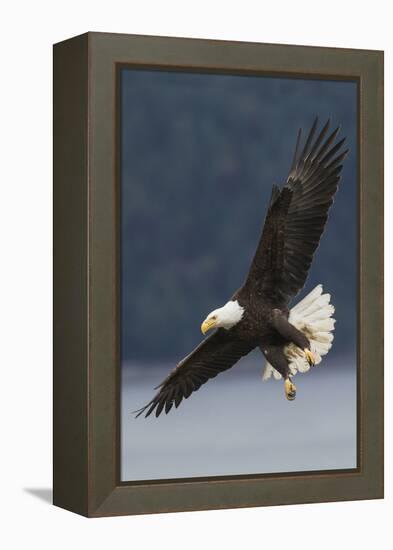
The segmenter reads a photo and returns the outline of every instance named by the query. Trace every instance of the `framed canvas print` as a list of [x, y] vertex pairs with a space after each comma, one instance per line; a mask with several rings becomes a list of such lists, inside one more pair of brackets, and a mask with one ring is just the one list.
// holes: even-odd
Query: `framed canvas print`
[[378, 498], [383, 497], [383, 53], [372, 51], [91, 33], [58, 43], [54, 48], [54, 504], [87, 516], [100, 516]]

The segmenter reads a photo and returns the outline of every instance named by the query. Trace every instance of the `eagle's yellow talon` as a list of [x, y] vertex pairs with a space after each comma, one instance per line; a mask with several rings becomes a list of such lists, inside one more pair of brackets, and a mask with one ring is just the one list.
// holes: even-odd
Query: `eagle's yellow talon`
[[296, 387], [289, 378], [286, 378], [284, 383], [286, 398], [291, 401], [295, 399], [296, 395]]
[[315, 359], [314, 355], [308, 348], [304, 349], [304, 353], [307, 360], [310, 366], [314, 366], [315, 364]]

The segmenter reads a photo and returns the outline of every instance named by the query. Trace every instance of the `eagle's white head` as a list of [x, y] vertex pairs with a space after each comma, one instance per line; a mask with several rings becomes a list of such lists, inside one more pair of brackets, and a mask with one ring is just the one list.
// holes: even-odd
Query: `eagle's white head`
[[213, 311], [209, 314], [203, 322], [201, 326], [201, 330], [204, 335], [207, 331], [213, 328], [219, 328], [221, 327], [228, 330], [238, 323], [241, 320], [244, 313], [244, 308], [236, 301], [228, 301], [224, 306]]

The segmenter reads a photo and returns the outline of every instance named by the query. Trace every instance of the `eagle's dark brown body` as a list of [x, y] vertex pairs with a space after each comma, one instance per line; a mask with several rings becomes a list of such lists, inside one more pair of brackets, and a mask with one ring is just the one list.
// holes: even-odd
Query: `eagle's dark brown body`
[[167, 413], [207, 381], [236, 364], [238, 360], [258, 346], [268, 361], [285, 379], [289, 379], [289, 367], [283, 348], [290, 342], [302, 350], [309, 348], [309, 342], [305, 335], [288, 322], [289, 302], [304, 286], [314, 253], [319, 243], [340, 178], [342, 163], [348, 151], [341, 151], [344, 139], [335, 144], [338, 128], [328, 135], [329, 120], [316, 137], [317, 119], [316, 119], [300, 152], [301, 131], [299, 131], [293, 161], [287, 181], [282, 190], [274, 185], [261, 237], [245, 283], [230, 300], [238, 303], [244, 310], [241, 320], [229, 329], [219, 328], [202, 342], [191, 354], [184, 358], [160, 385], [158, 392], [150, 402], [137, 413], [149, 416], [154, 410], [157, 417], [163, 410]]
[[272, 344], [282, 342], [282, 338], [274, 327], [273, 320], [273, 311], [278, 310], [288, 319], [289, 310], [284, 305], [268, 301], [260, 297], [251, 298], [250, 300], [242, 299], [241, 292], [237, 295], [236, 293], [234, 297], [245, 310], [242, 321], [229, 330], [238, 338], [245, 341], [254, 342], [254, 347], [266, 344]]

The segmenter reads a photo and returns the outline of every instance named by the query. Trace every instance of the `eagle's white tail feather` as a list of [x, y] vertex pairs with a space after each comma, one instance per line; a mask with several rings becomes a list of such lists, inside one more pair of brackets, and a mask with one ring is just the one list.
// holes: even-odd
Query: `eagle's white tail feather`
[[[311, 292], [290, 310], [288, 321], [305, 334], [310, 341], [310, 347], [315, 359], [315, 365], [319, 364], [322, 360], [322, 356], [326, 355], [330, 349], [334, 338], [332, 331], [334, 330], [335, 320], [331, 317], [335, 312], [334, 306], [330, 304], [330, 294], [323, 294], [323, 289], [322, 285], [317, 285]], [[289, 368], [293, 376], [298, 372], [304, 373], [310, 370], [310, 366], [303, 352], [293, 344], [288, 344], [284, 350], [289, 362]], [[263, 380], [267, 380], [273, 375], [276, 380], [280, 379], [281, 375], [267, 361], [263, 375]]]
[[[273, 371], [273, 375], [276, 380], [279, 380], [281, 378], [281, 374], [277, 371], [270, 366], [272, 365], [269, 365]], [[271, 374], [272, 373], [270, 373], [269, 378]]]
[[291, 310], [293, 312], [300, 312], [311, 303], [319, 296], [322, 294], [323, 289], [321, 284], [319, 284], [304, 298], [294, 306]]
[[299, 311], [290, 311], [290, 317], [293, 321], [298, 318], [303, 318], [307, 317], [308, 318], [314, 314], [320, 314], [322, 309], [323, 311], [330, 302], [330, 294], [324, 294], [326, 295], [319, 296], [313, 301]]
[[312, 321], [308, 321], [309, 323], [312, 322], [313, 329], [317, 330], [319, 332], [328, 332], [332, 330], [334, 330], [335, 320], [336, 319], [331, 318], [327, 318], [322, 320]]
[[328, 315], [332, 315], [335, 311], [335, 307], [330, 304], [328, 305], [323, 307], [317, 311], [312, 314], [308, 315], [308, 322], [312, 322], [326, 319]]

